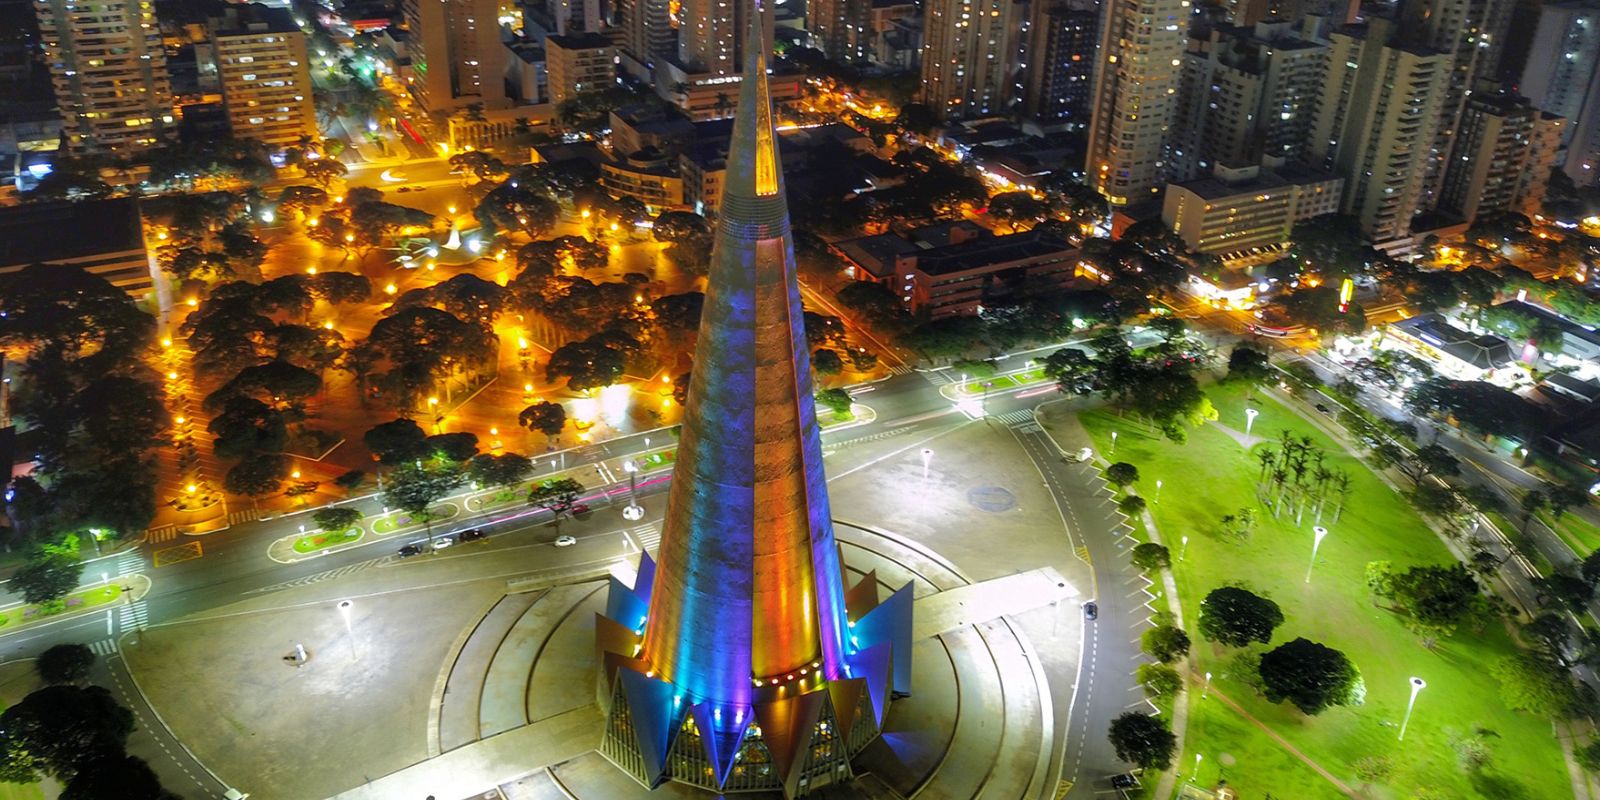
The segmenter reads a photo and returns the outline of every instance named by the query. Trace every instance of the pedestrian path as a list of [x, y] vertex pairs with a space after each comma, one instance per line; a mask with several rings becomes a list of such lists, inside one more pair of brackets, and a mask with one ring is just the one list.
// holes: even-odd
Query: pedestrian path
[[89, 643], [89, 647], [94, 654], [101, 656], [108, 656], [117, 653], [117, 647], [115, 639], [108, 638]]
[[248, 508], [229, 512], [227, 518], [229, 526], [242, 524], [254, 521], [260, 518], [260, 514], [258, 510], [253, 508]]
[[149, 617], [148, 605], [145, 601], [141, 600], [130, 604], [122, 606], [119, 610], [119, 622], [123, 630], [138, 629], [142, 628], [148, 623]]
[[145, 561], [142, 555], [135, 551], [126, 551], [118, 556], [115, 562], [118, 576], [134, 574], [144, 571]]
[[164, 525], [159, 527], [147, 529], [145, 538], [147, 542], [154, 544], [170, 541], [178, 537], [178, 529], [176, 525]]
[[654, 552], [658, 549], [661, 539], [661, 532], [662, 524], [660, 519], [652, 522], [632, 528], [629, 533], [629, 537], [642, 551]]
[[250, 591], [244, 594], [260, 594], [284, 589], [302, 587], [333, 578], [340, 577], [367, 569], [385, 559], [379, 558], [343, 566], [311, 575]]

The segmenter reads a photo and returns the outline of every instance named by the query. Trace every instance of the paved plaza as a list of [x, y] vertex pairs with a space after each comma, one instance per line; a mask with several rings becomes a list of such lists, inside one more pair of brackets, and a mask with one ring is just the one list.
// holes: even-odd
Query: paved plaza
[[[257, 798], [467, 798], [498, 790], [505, 798], [643, 798], [643, 791], [595, 752], [603, 723], [595, 698], [594, 615], [603, 609], [606, 575], [629, 579], [640, 550], [657, 546], [664, 495], [645, 497], [646, 518], [628, 524], [611, 509], [563, 525], [580, 543], [556, 549], [550, 525], [498, 537], [491, 547], [461, 546], [432, 557], [404, 560], [384, 555], [361, 567], [273, 588], [241, 602], [151, 629], [125, 643], [128, 661], [163, 717], [204, 763]], [[872, 571], [884, 593], [910, 582], [915, 586], [914, 693], [893, 703], [883, 736], [856, 759], [857, 782], [821, 793], [829, 797], [1047, 797], [1058, 778], [1082, 632], [1083, 564], [1076, 559], [1051, 496], [1014, 435], [1001, 424], [947, 420], [828, 446], [830, 490], [850, 584]], [[311, 655], [302, 667], [285, 662], [297, 642]], [[353, 600], [349, 633], [336, 604]], [[674, 787], [652, 796], [691, 794]]]

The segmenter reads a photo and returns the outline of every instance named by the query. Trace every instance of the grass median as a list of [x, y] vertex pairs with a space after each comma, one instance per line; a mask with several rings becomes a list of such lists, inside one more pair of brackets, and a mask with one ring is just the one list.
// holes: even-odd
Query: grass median
[[[1416, 565], [1450, 563], [1452, 556], [1406, 501], [1316, 427], [1273, 400], [1258, 395], [1248, 406], [1259, 410], [1252, 433], [1267, 440], [1247, 447], [1214, 424], [1191, 430], [1186, 445], [1169, 443], [1145, 426], [1099, 408], [1081, 417], [1101, 454], [1139, 467], [1143, 494], [1162, 479], [1161, 501], [1149, 508], [1169, 544], [1190, 537], [1184, 561], [1174, 565], [1176, 582], [1192, 638], [1197, 669], [1214, 673], [1213, 687], [1241, 705], [1244, 714], [1191, 690], [1187, 750], [1176, 762], [1187, 780], [1200, 753], [1199, 783], [1209, 787], [1221, 777], [1247, 797], [1342, 797], [1341, 792], [1245, 716], [1254, 717], [1338, 779], [1359, 790], [1364, 783], [1358, 766], [1385, 765], [1389, 774], [1371, 782], [1393, 790], [1376, 796], [1444, 798], [1571, 798], [1566, 769], [1549, 721], [1507, 709], [1488, 666], [1514, 650], [1504, 626], [1495, 621], [1479, 634], [1464, 628], [1429, 651], [1396, 614], [1375, 605], [1365, 582], [1366, 563], [1386, 559], [1399, 571]], [[1278, 602], [1287, 618], [1268, 647], [1302, 636], [1343, 651], [1360, 667], [1367, 689], [1365, 704], [1306, 717], [1287, 704], [1272, 704], [1227, 673], [1233, 650], [1201, 641], [1195, 623], [1202, 596], [1224, 584], [1243, 585]], [[1283, 430], [1308, 438], [1326, 454], [1327, 464], [1349, 473], [1353, 488], [1338, 522], [1323, 514], [1331, 533], [1322, 544], [1310, 583], [1304, 582], [1312, 546], [1311, 513], [1297, 524], [1289, 513], [1278, 519], [1256, 499], [1256, 485], [1261, 466], [1252, 452], [1272, 445]], [[1213, 385], [1206, 388], [1220, 414], [1219, 423], [1243, 431], [1247, 402], [1239, 388]], [[1222, 535], [1221, 517], [1252, 507], [1260, 522], [1244, 542]], [[1477, 738], [1487, 744], [1491, 760], [1481, 770], [1463, 770], [1457, 754], [1464, 741]], [[1396, 741], [1412, 675], [1427, 680], [1404, 743]], [[1119, 433], [1111, 453], [1111, 432]]]

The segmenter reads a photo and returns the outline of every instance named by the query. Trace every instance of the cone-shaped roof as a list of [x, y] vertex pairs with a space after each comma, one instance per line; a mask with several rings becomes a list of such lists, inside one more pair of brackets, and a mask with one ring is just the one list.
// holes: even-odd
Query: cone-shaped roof
[[811, 374], [766, 70], [766, 50], [758, 15], [752, 15], [745, 68], [735, 120], [698, 342], [640, 658], [685, 695], [685, 702], [750, 707], [755, 683], [790, 682], [803, 670], [835, 677], [844, 671], [842, 644], [847, 623], [837, 549], [834, 542], [812, 394]]

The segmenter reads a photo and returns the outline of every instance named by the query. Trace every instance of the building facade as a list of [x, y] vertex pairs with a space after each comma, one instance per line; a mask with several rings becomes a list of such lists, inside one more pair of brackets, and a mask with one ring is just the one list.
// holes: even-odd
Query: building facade
[[1215, 164], [1238, 166], [1258, 163], [1263, 156], [1299, 161], [1304, 159], [1328, 48], [1301, 36], [1290, 22], [1261, 22], [1249, 27], [1219, 26], [1206, 39], [1191, 39], [1183, 60], [1182, 88], [1170, 146], [1171, 176], [1179, 181], [1206, 175]]
[[1343, 180], [1329, 173], [1298, 167], [1273, 168], [1259, 167], [1236, 169], [1219, 168], [1213, 177], [1168, 185], [1161, 218], [1167, 227], [1182, 240], [1189, 251], [1218, 256], [1226, 266], [1246, 266], [1280, 259], [1290, 242], [1294, 223], [1338, 211]]
[[1579, 186], [1591, 186], [1600, 175], [1600, 0], [1571, 0], [1540, 5], [1533, 39], [1518, 82], [1518, 89], [1540, 109], [1568, 120], [1562, 142], [1564, 150], [1560, 162], [1564, 172]]
[[317, 136], [318, 129], [313, 101], [306, 38], [288, 10], [255, 4], [229, 6], [222, 17], [212, 20], [208, 30], [227, 117], [236, 137], [257, 139], [276, 148], [292, 145], [303, 136]]
[[677, 20], [671, 16], [671, 3], [667, 0], [617, 0], [622, 30], [621, 46], [631, 59], [647, 69], [654, 65], [657, 60], [675, 57], [677, 50], [678, 31]]
[[1453, 155], [1447, 164], [1438, 207], [1471, 222], [1484, 215], [1509, 211], [1531, 215], [1539, 210], [1560, 146], [1561, 135], [1567, 121], [1534, 107], [1528, 99], [1485, 82], [1468, 97], [1458, 128]]
[[1095, 70], [1086, 172], [1092, 185], [1115, 207], [1135, 204], [1151, 199], [1167, 177], [1167, 136], [1176, 111], [1179, 69], [1185, 47], [1191, 3], [1187, 0], [1106, 0], [1102, 7], [1099, 54]]
[[1342, 213], [1357, 217], [1363, 234], [1377, 244], [1408, 238], [1412, 220], [1422, 207], [1426, 171], [1420, 163], [1435, 141], [1446, 86], [1453, 63], [1452, 55], [1398, 42], [1395, 22], [1377, 17], [1365, 26], [1343, 26], [1331, 32], [1315, 121], [1307, 150], [1310, 162], [1345, 179]]
[[[740, 34], [748, 25], [755, 12], [755, 0], [682, 0], [679, 12], [677, 61], [684, 70], [716, 76], [736, 74], [744, 56], [743, 49], [747, 43]], [[773, 14], [769, 11], [760, 15], [767, 42], [772, 41], [775, 20]]]
[[959, 223], [914, 231], [909, 238], [893, 232], [839, 242], [835, 247], [855, 279], [876, 281], [895, 293], [909, 312], [933, 319], [976, 314], [983, 306], [1005, 297], [1023, 282], [1032, 291], [1063, 287], [1074, 277], [1079, 252], [1067, 242], [1038, 229], [1004, 236], [992, 236], [982, 229]]
[[603, 90], [616, 84], [615, 49], [609, 37], [596, 33], [583, 34], [547, 36], [545, 40], [547, 83], [550, 102], [557, 106], [582, 93]]
[[402, 10], [410, 35], [409, 44], [412, 66], [411, 92], [421, 106], [429, 112], [451, 112], [466, 105], [479, 104], [489, 110], [508, 108], [512, 104], [506, 86], [509, 51], [503, 42], [498, 20], [499, 6], [494, 0], [402, 0]]
[[830, 58], [841, 62], [848, 63], [867, 59], [872, 55], [875, 36], [873, 25], [873, 0], [810, 0], [807, 9], [807, 19], [814, 45]]
[[1022, 101], [1023, 113], [1029, 119], [1046, 128], [1087, 128], [1092, 91], [1093, 69], [1099, 30], [1098, 6], [1089, 2], [1051, 2], [1040, 0], [1031, 5], [1024, 71], [1025, 79]]
[[0, 209], [0, 273], [15, 272], [34, 264], [73, 266], [100, 277], [138, 301], [150, 299], [154, 289], [154, 276], [161, 272], [149, 255], [144, 237], [139, 201], [135, 197], [62, 203], [32, 203]]
[[926, 0], [924, 14], [921, 100], [941, 116], [955, 118], [984, 116], [1008, 111], [1017, 95], [1015, 76], [1022, 44], [1022, 13], [1026, 6], [1011, 0]]
[[153, 0], [34, 0], [42, 47], [61, 117], [68, 150], [74, 154], [127, 154], [158, 146], [170, 133], [174, 122], [172, 92]]

